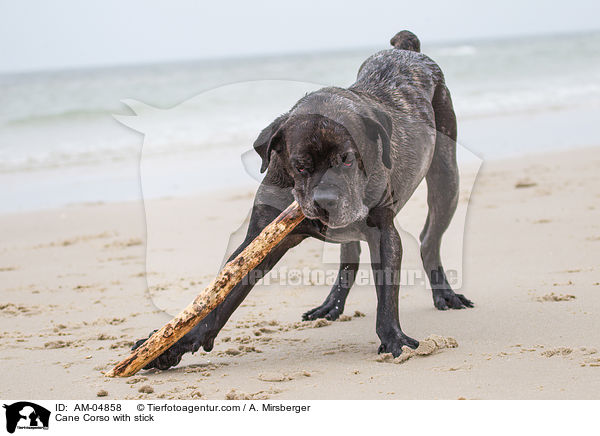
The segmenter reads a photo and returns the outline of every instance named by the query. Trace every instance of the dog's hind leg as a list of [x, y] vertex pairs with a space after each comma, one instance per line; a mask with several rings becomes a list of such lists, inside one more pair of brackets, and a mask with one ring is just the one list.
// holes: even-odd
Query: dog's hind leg
[[[257, 282], [268, 273], [287, 251], [301, 242], [307, 236], [292, 232], [264, 257], [263, 261], [233, 288], [222, 303], [211, 312], [195, 327], [177, 342], [158, 357], [147, 365], [144, 369], [156, 368], [161, 369], [167, 369], [178, 364], [185, 353], [194, 352], [203, 347], [206, 352], [212, 350], [215, 338], [232, 314], [247, 296]], [[280, 211], [270, 206], [259, 205], [254, 207], [250, 221], [248, 231], [244, 241], [228, 259], [232, 261], [263, 229], [279, 215]], [[136, 342], [132, 349], [139, 347], [147, 339], [141, 339]]]
[[329, 294], [322, 305], [308, 311], [302, 315], [302, 320], [314, 320], [320, 318], [324, 318], [330, 320], [335, 320], [343, 313], [347, 296], [355, 280], [357, 271], [359, 267], [360, 253], [360, 242], [354, 241], [341, 244], [340, 255], [340, 267], [337, 278]]
[[430, 167], [426, 176], [428, 195], [428, 213], [425, 226], [420, 236], [421, 244], [421, 257], [432, 288], [433, 298], [435, 307], [440, 310], [453, 309], [460, 309], [473, 306], [472, 302], [462, 295], [454, 292], [448, 282], [441, 260], [440, 252], [442, 236], [446, 230], [455, 212], [459, 194], [459, 176], [456, 158], [456, 142], [457, 134], [456, 119], [453, 109], [450, 95], [446, 87], [442, 84], [436, 90], [432, 103], [434, 108], [437, 134], [434, 153]]

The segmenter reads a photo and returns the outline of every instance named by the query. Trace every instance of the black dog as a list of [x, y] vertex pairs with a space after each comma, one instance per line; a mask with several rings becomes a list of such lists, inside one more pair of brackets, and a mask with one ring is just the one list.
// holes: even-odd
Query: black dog
[[[377, 303], [376, 331], [381, 341], [380, 351], [400, 355], [404, 344], [414, 349], [419, 343], [403, 333], [399, 321], [398, 293], [402, 247], [393, 219], [425, 177], [428, 185], [428, 215], [421, 236], [421, 256], [433, 290], [434, 306], [441, 310], [473, 307], [471, 301], [451, 289], [440, 261], [441, 238], [454, 213], [458, 198], [458, 173], [456, 161], [456, 120], [450, 96], [442, 72], [436, 63], [421, 53], [418, 37], [404, 30], [392, 38], [393, 49], [380, 52], [367, 59], [360, 68], [356, 82], [347, 89], [332, 87], [319, 90], [304, 97], [287, 113], [279, 117], [261, 132], [254, 145], [262, 160], [262, 171], [267, 173], [256, 194], [247, 236], [232, 258], [242, 250], [286, 207], [296, 199], [307, 218], [266, 256], [252, 276], [265, 275], [288, 250], [309, 236], [341, 244], [340, 273], [324, 304], [302, 315], [306, 321], [320, 318], [337, 319], [343, 311], [347, 296], [359, 266], [360, 240], [367, 240], [376, 285]], [[253, 283], [244, 280], [234, 288], [224, 301], [190, 332], [145, 368], [165, 369], [178, 364], [183, 354], [203, 347], [207, 352], [212, 349], [216, 335], [253, 287]], [[134, 348], [145, 341], [140, 339]]]

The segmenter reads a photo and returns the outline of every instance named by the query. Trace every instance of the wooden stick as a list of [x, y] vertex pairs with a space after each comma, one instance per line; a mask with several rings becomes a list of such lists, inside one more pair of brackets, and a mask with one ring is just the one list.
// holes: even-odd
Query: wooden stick
[[249, 272], [259, 265], [269, 252], [290, 232], [303, 220], [304, 216], [297, 202], [294, 202], [272, 222], [234, 259], [226, 264], [213, 281], [178, 315], [154, 334], [128, 357], [115, 366], [106, 376], [111, 377], [127, 377], [134, 374], [169, 348], [189, 331], [222, 302], [235, 285], [241, 281]]

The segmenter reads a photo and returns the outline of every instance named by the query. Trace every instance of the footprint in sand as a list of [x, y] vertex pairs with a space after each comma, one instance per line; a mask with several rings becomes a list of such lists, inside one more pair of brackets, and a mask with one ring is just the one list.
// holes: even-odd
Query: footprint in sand
[[311, 377], [311, 373], [303, 370], [292, 374], [275, 372], [267, 373], [261, 373], [258, 377], [259, 380], [269, 382], [281, 382], [290, 381], [298, 378], [307, 377]]
[[561, 358], [570, 359], [568, 360], [580, 359], [580, 366], [600, 367], [600, 358], [598, 355], [598, 349], [594, 347], [580, 346], [582, 347], [568, 347], [564, 346], [549, 348], [547, 348], [543, 345], [536, 345], [526, 348], [519, 344], [512, 346], [520, 349], [520, 353], [529, 352], [539, 352], [539, 356], [550, 359]]
[[263, 390], [257, 392], [251, 393], [246, 393], [242, 391], [237, 391], [236, 389], [232, 389], [226, 394], [225, 399], [228, 400], [260, 400], [269, 399], [271, 395], [277, 394], [283, 391], [277, 389]]
[[552, 291], [551, 293], [536, 297], [535, 300], [539, 302], [559, 302], [570, 301], [576, 299], [576, 296], [571, 294], [556, 294]]

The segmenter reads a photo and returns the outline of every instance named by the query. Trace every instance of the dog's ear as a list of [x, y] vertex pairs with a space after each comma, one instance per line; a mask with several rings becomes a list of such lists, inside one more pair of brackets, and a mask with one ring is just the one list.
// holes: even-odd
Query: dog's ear
[[282, 134], [281, 127], [288, 118], [288, 114], [284, 114], [275, 119], [270, 125], [263, 129], [254, 143], [254, 148], [261, 158], [262, 162], [260, 170], [261, 174], [265, 172], [269, 166], [271, 153], [273, 151], [279, 152], [282, 148]]
[[372, 116], [363, 116], [362, 119], [364, 124], [367, 137], [372, 141], [376, 143], [378, 138], [381, 140], [382, 148], [382, 155], [381, 157], [384, 165], [390, 170], [392, 166], [391, 159], [390, 144], [393, 127], [391, 117], [384, 112], [377, 109], [375, 109]]

